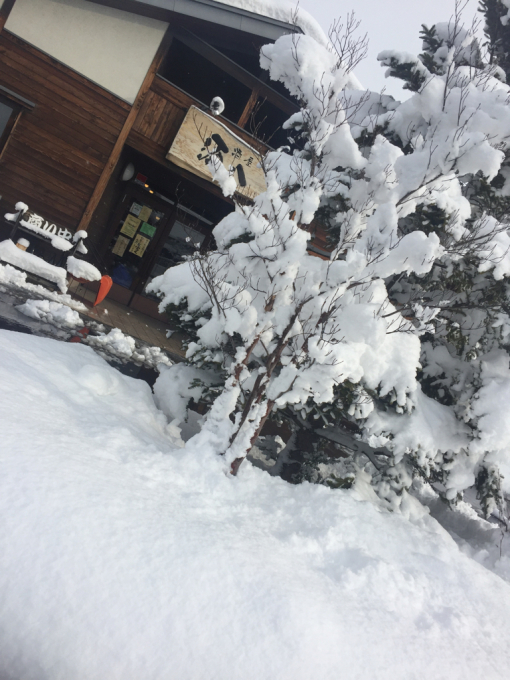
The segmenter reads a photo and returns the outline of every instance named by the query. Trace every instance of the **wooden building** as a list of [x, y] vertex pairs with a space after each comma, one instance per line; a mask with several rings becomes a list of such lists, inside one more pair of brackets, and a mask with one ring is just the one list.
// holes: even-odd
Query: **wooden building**
[[[231, 203], [211, 180], [205, 165], [209, 153], [220, 153], [234, 163], [247, 196], [261, 190], [255, 155], [284, 141], [280, 125], [297, 107], [280, 86], [269, 82], [258, 61], [260, 46], [298, 28], [294, 26], [211, 0], [0, 0], [0, 211], [11, 212], [16, 201], [25, 201], [33, 211], [69, 231], [88, 230], [89, 260], [114, 279], [111, 298], [149, 314], [156, 314], [156, 301], [145, 294], [146, 283], [200, 243], [206, 246], [215, 223], [233, 209]], [[226, 102], [223, 114], [214, 117], [208, 107], [215, 96]]]

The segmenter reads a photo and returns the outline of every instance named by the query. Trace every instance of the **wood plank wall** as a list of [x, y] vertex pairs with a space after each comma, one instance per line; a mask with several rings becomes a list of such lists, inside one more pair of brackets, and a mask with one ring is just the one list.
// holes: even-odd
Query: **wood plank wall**
[[78, 223], [104, 167], [131, 107], [115, 96], [4, 30], [0, 35], [0, 84], [37, 104], [33, 110], [23, 112], [0, 163], [0, 191], [3, 209], [12, 209], [15, 202], [21, 200], [29, 204], [30, 208], [60, 225], [74, 230]]

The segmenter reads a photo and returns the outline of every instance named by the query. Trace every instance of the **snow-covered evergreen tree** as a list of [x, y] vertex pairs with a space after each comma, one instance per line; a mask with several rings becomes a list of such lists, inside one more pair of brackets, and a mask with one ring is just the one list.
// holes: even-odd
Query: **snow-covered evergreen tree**
[[479, 9], [484, 18], [484, 32], [486, 39], [486, 45], [488, 52], [488, 60], [490, 64], [499, 67], [505, 75], [503, 79], [507, 81], [510, 74], [510, 2], [507, 0], [480, 0]]
[[[502, 216], [476, 200], [481, 182], [488, 186], [500, 174], [510, 137], [509, 90], [492, 64], [484, 65], [477, 41], [457, 18], [424, 31], [424, 53], [418, 57], [390, 50], [378, 56], [390, 75], [404, 78], [413, 95], [401, 104], [388, 97], [353, 89], [345, 51], [325, 49], [308, 36], [285, 36], [262, 49], [261, 64], [299, 100], [302, 109], [287, 121], [290, 147], [269, 153], [263, 162], [268, 189], [249, 206], [240, 205], [213, 230], [218, 250], [194, 257], [155, 280], [151, 288], [163, 295], [162, 308], [172, 305], [192, 335], [187, 363], [165, 373], [174, 395], [172, 413], [183, 418], [185, 401], [207, 397], [212, 401], [201, 432], [194, 439], [205, 450], [223, 454], [234, 474], [271, 414], [299, 420], [312, 432], [316, 420], [336, 424], [340, 418], [355, 423], [366, 445], [351, 446], [357, 451], [340, 462], [311, 466], [309, 477], [339, 486], [366, 475], [390, 508], [404, 508], [414, 479], [423, 478], [452, 503], [470, 488], [476, 488], [485, 514], [504, 512], [498, 464], [506, 461], [510, 435], [500, 414], [510, 395], [510, 372], [506, 341], [510, 333], [507, 277], [510, 272], [510, 238]], [[331, 260], [322, 260], [306, 252], [310, 226], [316, 218], [328, 227], [332, 247]], [[232, 177], [228, 168], [212, 167], [213, 176], [232, 193]]]

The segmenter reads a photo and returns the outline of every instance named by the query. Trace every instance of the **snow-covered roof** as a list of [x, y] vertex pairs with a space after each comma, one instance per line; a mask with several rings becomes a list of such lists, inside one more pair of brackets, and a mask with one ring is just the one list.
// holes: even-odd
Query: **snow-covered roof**
[[284, 23], [290, 24], [294, 24], [306, 34], [312, 36], [319, 42], [323, 44], [327, 44], [328, 40], [323, 30], [314, 17], [304, 10], [300, 8], [296, 9], [296, 3], [289, 0], [218, 0], [218, 3], [227, 5], [241, 9], [268, 18], [275, 19]]
[[[301, 31], [313, 37], [323, 44], [328, 41], [317, 20], [300, 8], [296, 15], [296, 5], [290, 0], [133, 0], [130, 4], [128, 11], [139, 11], [144, 14], [148, 13], [157, 18], [165, 19], [164, 12], [171, 12], [227, 26], [273, 40], [290, 31]], [[119, 7], [113, 0], [90, 0], [99, 4]]]

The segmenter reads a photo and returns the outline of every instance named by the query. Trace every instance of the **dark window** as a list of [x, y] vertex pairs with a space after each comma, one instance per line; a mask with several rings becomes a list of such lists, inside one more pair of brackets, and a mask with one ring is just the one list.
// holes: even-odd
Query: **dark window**
[[237, 123], [251, 94], [251, 90], [227, 73], [175, 38], [159, 71], [160, 75], [208, 107], [214, 96], [220, 96], [225, 104], [224, 116], [232, 122]]
[[250, 53], [244, 53], [236, 50], [225, 48], [224, 45], [215, 45], [216, 49], [249, 72], [258, 78], [264, 79], [267, 75], [267, 72], [262, 70], [259, 63], [260, 57], [258, 51], [253, 51]]
[[299, 108], [299, 101], [291, 95], [285, 85], [279, 81], [275, 81], [270, 79], [268, 71], [260, 67], [260, 51], [256, 49], [255, 53], [244, 53], [231, 49], [226, 48], [222, 45], [215, 45], [216, 49], [259, 79], [273, 90], [284, 97], [288, 100], [294, 102]]
[[262, 98], [259, 98], [251, 119], [245, 127], [257, 137], [272, 147], [277, 148], [288, 144], [288, 132], [282, 128], [283, 124], [291, 116], [285, 113], [269, 102]]
[[19, 106], [5, 98], [0, 96], [0, 155], [3, 150], [11, 132], [20, 110]]
[[4, 131], [8, 124], [10, 118], [14, 110], [13, 108], [7, 105], [0, 101], [0, 137]]

